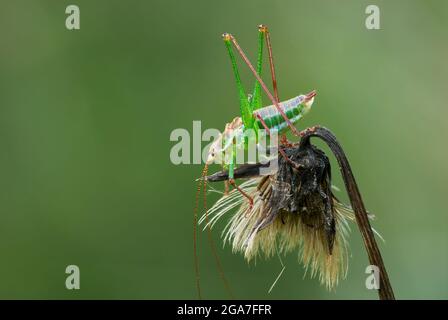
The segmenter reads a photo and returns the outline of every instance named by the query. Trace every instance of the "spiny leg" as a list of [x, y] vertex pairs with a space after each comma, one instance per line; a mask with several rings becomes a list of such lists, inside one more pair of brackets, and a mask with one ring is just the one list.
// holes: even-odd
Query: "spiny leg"
[[272, 81], [273, 85], [274, 97], [277, 102], [280, 102], [279, 97], [277, 83], [275, 69], [273, 57], [272, 47], [270, 39], [270, 34], [268, 29], [266, 25], [261, 25], [260, 24], [259, 29], [263, 30], [268, 50], [269, 62], [271, 74]]
[[253, 198], [240, 188], [235, 182], [234, 177], [234, 173], [236, 157], [236, 147], [235, 142], [234, 140], [229, 168], [228, 179], [229, 183], [249, 201], [249, 207], [248, 212], [252, 209], [254, 203]]
[[[257, 62], [256, 67], [257, 65], [257, 73], [260, 77], [262, 76], [263, 56], [263, 50], [265, 38], [264, 33], [265, 35], [265, 30], [260, 27], [262, 26], [259, 26], [258, 33], [258, 45]], [[262, 107], [261, 87], [260, 83], [256, 80], [255, 81], [252, 99], [250, 100], [252, 111], [253, 111]]]
[[[258, 28], [259, 33], [258, 44], [257, 64], [256, 65], [257, 69], [257, 73], [261, 78], [262, 76], [263, 52], [264, 42], [266, 42], [268, 48], [268, 52], [270, 69], [271, 76], [274, 92], [274, 96], [275, 100], [279, 103], [280, 101], [278, 93], [277, 82], [275, 72], [275, 68], [273, 59], [272, 46], [270, 40], [269, 32], [267, 26], [263, 25], [259, 25]], [[261, 87], [260, 83], [256, 79], [255, 83], [252, 100], [251, 101], [252, 110], [258, 109], [262, 107], [261, 91]]]
[[245, 197], [248, 199], [249, 203], [249, 207], [246, 213], [246, 217], [251, 210], [252, 210], [254, 202], [252, 197], [249, 195], [239, 187], [236, 183], [234, 179], [229, 179], [229, 183], [239, 192]]
[[[280, 102], [276, 77], [275, 66], [273, 56], [272, 46], [270, 38], [270, 34], [267, 26], [263, 25], [259, 25], [259, 31], [261, 35], [264, 35], [264, 39], [266, 42], [268, 50], [269, 63], [272, 82], [275, 100], [279, 103]], [[285, 146], [289, 146], [291, 145], [288, 140], [284, 132], [281, 136], [280, 144]], [[260, 82], [256, 81], [256, 85], [258, 85], [258, 88], [261, 88], [259, 83]], [[259, 60], [257, 63], [257, 68], [260, 63]], [[261, 72], [257, 73], [261, 76]], [[260, 57], [260, 51], [259, 53], [259, 59]], [[261, 97], [260, 100], [261, 102]], [[258, 108], [253, 108], [256, 109]]]
[[[261, 78], [256, 71], [239, 45], [234, 37], [230, 34], [224, 34], [224, 41], [228, 44], [231, 42], [235, 47], [242, 58], [256, 78], [267, 95], [273, 104], [284, 119], [287, 124], [295, 136], [301, 136], [297, 130], [293, 125], [289, 119], [279, 105], [279, 104], [275, 99]], [[227, 47], [231, 50], [230, 46]]]

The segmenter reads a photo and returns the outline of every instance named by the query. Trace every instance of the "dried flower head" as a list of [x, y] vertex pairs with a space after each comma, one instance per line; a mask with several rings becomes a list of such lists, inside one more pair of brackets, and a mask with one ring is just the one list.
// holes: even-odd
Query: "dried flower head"
[[[209, 220], [204, 227], [213, 227], [218, 220], [238, 207], [236, 213], [231, 217], [222, 234], [225, 243], [230, 243], [234, 252], [242, 253], [248, 262], [261, 255], [268, 258], [278, 253], [287, 253], [297, 249], [300, 260], [313, 277], [318, 276], [322, 284], [331, 289], [337, 285], [339, 279], [346, 276], [348, 263], [348, 247], [347, 238], [349, 229], [348, 220], [355, 220], [351, 208], [341, 203], [333, 194], [331, 188], [331, 172], [329, 160], [323, 152], [312, 145], [300, 148], [296, 146], [285, 150], [288, 156], [300, 166], [299, 170], [294, 169], [284, 158], [279, 158], [279, 169], [274, 175], [259, 177], [253, 177], [241, 184], [240, 188], [255, 200], [252, 209], [241, 193], [234, 190], [220, 198], [208, 212]], [[248, 166], [241, 169], [239, 174], [244, 176], [244, 171], [253, 173], [253, 166]], [[208, 181], [218, 181], [220, 174], [208, 177]], [[198, 221], [205, 224], [205, 215]]]

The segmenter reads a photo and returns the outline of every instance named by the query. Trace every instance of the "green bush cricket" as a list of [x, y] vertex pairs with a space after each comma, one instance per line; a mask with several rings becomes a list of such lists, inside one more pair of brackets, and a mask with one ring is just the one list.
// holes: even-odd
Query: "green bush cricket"
[[[268, 28], [262, 24], [258, 28], [258, 49], [256, 69], [251, 63], [233, 35], [226, 33], [222, 35], [229, 55], [238, 91], [241, 117], [237, 117], [231, 122], [227, 124], [224, 131], [212, 144], [208, 152], [207, 159], [201, 177], [198, 188], [194, 218], [194, 248], [196, 279], [199, 298], [201, 295], [199, 281], [199, 272], [197, 250], [196, 228], [198, 219], [197, 215], [200, 191], [203, 184], [205, 210], [207, 210], [205, 197], [206, 187], [206, 178], [209, 165], [213, 163], [221, 163], [224, 168], [229, 170], [228, 179], [226, 183], [226, 194], [228, 190], [228, 183], [240, 192], [249, 202], [249, 212], [254, 200], [235, 183], [234, 174], [237, 164], [236, 158], [239, 151], [247, 149], [250, 143], [258, 144], [259, 137], [258, 133], [260, 129], [273, 140], [274, 134], [281, 134], [281, 146], [288, 146], [288, 141], [285, 134], [289, 130], [296, 136], [301, 136], [294, 125], [310, 110], [316, 94], [315, 90], [305, 95], [300, 95], [280, 103], [278, 92], [271, 43]], [[247, 95], [242, 84], [233, 48], [237, 51], [256, 79], [252, 95]], [[263, 51], [265, 42], [268, 50], [270, 70], [274, 93], [273, 96], [261, 78], [262, 73]], [[209, 231], [209, 236], [222, 278], [227, 286], [225, 278]], [[282, 147], [278, 147], [278, 151], [294, 168], [299, 169], [298, 165], [288, 158]], [[272, 105], [264, 107], [262, 106], [261, 89], [267, 95]], [[245, 134], [249, 131], [254, 132], [252, 136]]]

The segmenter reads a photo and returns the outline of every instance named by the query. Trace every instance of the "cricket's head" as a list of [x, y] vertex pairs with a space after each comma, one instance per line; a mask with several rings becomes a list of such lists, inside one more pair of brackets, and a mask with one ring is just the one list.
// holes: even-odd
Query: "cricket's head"
[[222, 152], [222, 134], [220, 134], [216, 140], [211, 144], [208, 153], [206, 163], [208, 165], [219, 162]]
[[317, 93], [316, 90], [314, 90], [312, 91], [306, 95], [303, 103], [305, 113], [309, 112], [309, 111], [311, 108], [314, 101], [314, 99]]
[[236, 143], [236, 147], [240, 149], [242, 140], [241, 135], [243, 131], [243, 123], [241, 117], [235, 117], [231, 122], [226, 124], [224, 131], [220, 134], [210, 146], [206, 162], [208, 165], [213, 163], [222, 164], [222, 163], [229, 164], [229, 157], [231, 157], [232, 153], [233, 144]]
[[226, 42], [230, 42], [232, 38], [232, 35], [228, 33], [223, 33], [222, 36], [224, 41]]

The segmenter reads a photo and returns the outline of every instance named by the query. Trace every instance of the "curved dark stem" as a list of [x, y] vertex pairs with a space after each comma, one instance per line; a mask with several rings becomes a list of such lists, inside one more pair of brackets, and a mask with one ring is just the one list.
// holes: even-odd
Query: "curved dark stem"
[[300, 148], [310, 144], [310, 137], [317, 137], [323, 140], [329, 147], [337, 159], [350, 201], [355, 214], [357, 224], [360, 230], [368, 256], [371, 265], [379, 267], [379, 277], [380, 287], [378, 291], [380, 300], [395, 300], [393, 291], [380, 251], [375, 239], [362, 198], [347, 158], [341, 146], [332, 132], [325, 128], [321, 127], [314, 127], [303, 132], [303, 136], [300, 142]]

